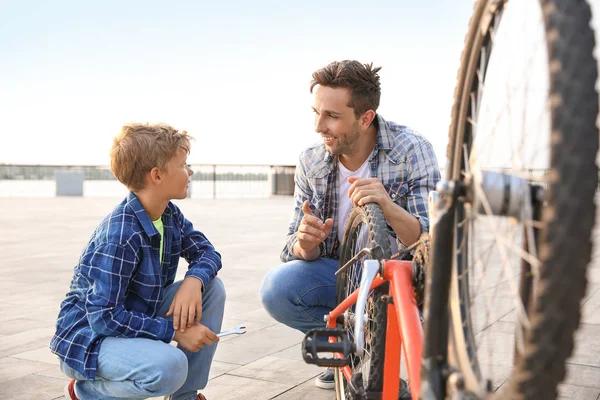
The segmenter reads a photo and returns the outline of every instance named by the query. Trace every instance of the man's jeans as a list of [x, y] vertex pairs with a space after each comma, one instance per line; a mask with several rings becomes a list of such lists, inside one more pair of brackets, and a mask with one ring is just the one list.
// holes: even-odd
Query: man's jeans
[[336, 306], [335, 294], [336, 290], [336, 278], [335, 273], [338, 267], [338, 260], [326, 258], [320, 258], [313, 261], [295, 260], [284, 264], [270, 270], [264, 278], [260, 290], [262, 303], [267, 312], [276, 320], [288, 326], [305, 333], [312, 328], [325, 327], [324, 317]]
[[[126, 338], [106, 337], [100, 347], [96, 379], [92, 381], [85, 379], [61, 361], [61, 370], [68, 376], [77, 380], [75, 385], [76, 393], [80, 400], [145, 399], [149, 397], [169, 395], [171, 400], [197, 400], [197, 391], [206, 386], [212, 361], [216, 348], [216, 343], [204, 347], [195, 353], [155, 340], [140, 338]], [[225, 290], [220, 278], [216, 278], [206, 286], [203, 295], [203, 310], [200, 322], [216, 333], [220, 332], [224, 312]], [[164, 317], [182, 281], [178, 281], [166, 288], [165, 297], [159, 311], [159, 315]]]

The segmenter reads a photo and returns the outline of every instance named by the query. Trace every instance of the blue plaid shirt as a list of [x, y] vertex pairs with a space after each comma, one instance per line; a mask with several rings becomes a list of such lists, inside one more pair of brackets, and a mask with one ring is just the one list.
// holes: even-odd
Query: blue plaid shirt
[[108, 336], [127, 338], [147, 338], [170, 343], [175, 333], [171, 322], [156, 315], [162, 301], [165, 288], [174, 282], [180, 257], [184, 257], [190, 265], [185, 277], [192, 276], [201, 280], [204, 287], [214, 278], [221, 267], [221, 256], [203, 234], [195, 229], [176, 206], [170, 202], [162, 215], [164, 229], [162, 265], [159, 260], [160, 236], [136, 195], [131, 192], [97, 227], [74, 269], [74, 276], [58, 316], [56, 332], [50, 343], [50, 350], [59, 356], [65, 363], [88, 379], [95, 379], [98, 355], [102, 340]]
[[[440, 178], [439, 166], [432, 146], [428, 140], [418, 133], [404, 126], [389, 122], [377, 115], [377, 134], [375, 147], [368, 159], [370, 177], [378, 178], [394, 202], [405, 209], [419, 220], [422, 233], [429, 229], [428, 208], [428, 195], [435, 187]], [[301, 206], [305, 200], [309, 200], [310, 207], [315, 216], [322, 219], [332, 218], [334, 222], [331, 233], [321, 245], [320, 257], [338, 258], [339, 241], [337, 231], [337, 218], [339, 193], [338, 166], [338, 158], [327, 152], [324, 144], [320, 143], [303, 151], [295, 171], [295, 208], [293, 217], [288, 229], [286, 244], [280, 257], [284, 263], [296, 259], [292, 249], [297, 240], [297, 232], [303, 216]], [[405, 248], [391, 227], [388, 225], [389, 234], [396, 242], [399, 249]]]

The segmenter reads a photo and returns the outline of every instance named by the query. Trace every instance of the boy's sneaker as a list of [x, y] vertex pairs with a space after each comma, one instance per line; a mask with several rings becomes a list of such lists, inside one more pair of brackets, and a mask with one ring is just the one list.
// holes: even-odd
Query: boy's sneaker
[[68, 400], [79, 400], [75, 393], [74, 387], [75, 381], [73, 378], [65, 387], [64, 390], [65, 399]]
[[331, 390], [335, 389], [335, 383], [334, 379], [335, 369], [329, 366], [326, 370], [317, 377], [315, 382], [316, 386], [322, 389]]

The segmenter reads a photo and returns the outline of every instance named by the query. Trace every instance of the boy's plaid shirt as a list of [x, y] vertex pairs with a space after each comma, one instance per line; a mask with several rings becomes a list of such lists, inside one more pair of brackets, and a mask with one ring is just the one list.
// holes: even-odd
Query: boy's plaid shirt
[[[377, 115], [377, 135], [375, 148], [368, 159], [370, 176], [378, 178], [394, 202], [405, 209], [420, 221], [422, 233], [429, 229], [428, 208], [428, 195], [435, 187], [440, 178], [440, 172], [432, 145], [420, 134], [404, 126], [385, 121], [381, 116]], [[338, 194], [339, 190], [337, 159], [330, 154], [322, 142], [302, 152], [295, 174], [295, 207], [293, 217], [289, 226], [286, 244], [280, 257], [283, 262], [294, 260], [293, 247], [297, 239], [297, 232], [303, 216], [301, 208], [304, 201], [309, 199], [310, 207], [315, 216], [322, 219], [332, 218], [334, 222], [331, 233], [321, 245], [321, 257], [338, 258], [339, 241], [337, 231]], [[401, 250], [406, 247], [397, 239], [395, 232], [388, 226], [389, 232]]]
[[134, 193], [129, 193], [128, 197], [120, 204], [98, 225], [75, 267], [70, 289], [61, 305], [57, 321], [56, 332], [50, 343], [50, 349], [72, 368], [88, 379], [95, 379], [98, 354], [103, 338], [109, 336], [125, 338], [147, 338], [169, 343], [175, 335], [172, 323], [156, 314], [162, 302], [165, 288], [174, 282], [180, 257], [186, 258], [189, 268], [185, 275], [201, 279], [204, 288], [216, 275], [221, 266], [221, 256], [202, 233], [194, 229], [192, 223], [185, 218], [177, 206], [169, 202], [162, 217], [164, 228], [162, 265], [159, 260], [160, 235]]

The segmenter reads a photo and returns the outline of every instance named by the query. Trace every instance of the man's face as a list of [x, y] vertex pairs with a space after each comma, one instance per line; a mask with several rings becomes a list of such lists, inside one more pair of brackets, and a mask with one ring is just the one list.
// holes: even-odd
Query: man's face
[[328, 151], [333, 155], [343, 155], [350, 156], [356, 151], [359, 144], [360, 131], [357, 119], [354, 112], [354, 109], [348, 106], [350, 99], [350, 91], [345, 88], [333, 88], [325, 86], [317, 85], [313, 93], [313, 110], [315, 113], [315, 119], [314, 123], [316, 132], [320, 134]]

